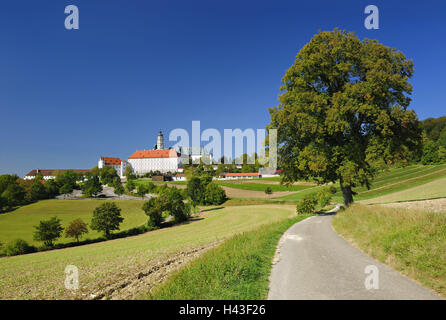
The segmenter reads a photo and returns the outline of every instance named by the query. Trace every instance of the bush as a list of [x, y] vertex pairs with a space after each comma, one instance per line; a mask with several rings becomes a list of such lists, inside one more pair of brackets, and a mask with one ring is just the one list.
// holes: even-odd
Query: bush
[[130, 180], [127, 180], [126, 184], [126, 188], [127, 192], [133, 192], [133, 190], [134, 190], [136, 186], [135, 187], [135, 182], [133, 180], [129, 179]]
[[315, 194], [310, 194], [305, 196], [304, 197], [304, 198], [298, 202], [297, 207], [296, 205], [296, 210], [298, 214], [309, 214], [314, 212], [317, 204], [318, 200]]
[[200, 178], [196, 177], [193, 177], [188, 180], [186, 191], [187, 190], [188, 197], [191, 199], [192, 203], [194, 206], [200, 204], [204, 202], [205, 187]]
[[137, 194], [141, 197], [145, 197], [145, 196], [148, 192], [148, 190], [146, 186], [141, 184], [137, 186]]
[[[166, 203], [165, 202], [165, 207], [174, 218], [175, 222], [180, 222], [188, 220], [190, 217], [190, 206], [184, 203], [182, 195], [180, 191], [176, 188], [171, 188], [165, 199]], [[162, 201], [165, 197], [160, 197]]]
[[265, 188], [265, 194], [268, 194], [269, 195], [273, 193], [272, 188], [271, 190], [271, 186], [270, 188], [269, 186]]
[[225, 191], [219, 186], [215, 183], [211, 182], [206, 186], [205, 193], [205, 204], [210, 205], [219, 205], [225, 202], [227, 198]]
[[20, 239], [16, 239], [7, 245], [5, 249], [5, 253], [7, 256], [11, 256], [23, 254], [31, 253], [36, 251], [36, 248], [32, 246], [28, 245], [28, 243], [24, 240]]

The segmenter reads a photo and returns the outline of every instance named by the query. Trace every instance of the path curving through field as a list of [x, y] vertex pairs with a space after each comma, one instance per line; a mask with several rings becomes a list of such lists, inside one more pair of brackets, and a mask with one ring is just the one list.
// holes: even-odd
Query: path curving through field
[[[286, 299], [321, 299], [326, 300], [349, 299], [378, 299], [382, 300], [395, 299], [442, 299], [434, 293], [368, 256], [364, 253], [353, 247], [333, 230], [331, 226], [331, 221], [336, 210], [329, 213], [311, 217], [295, 224], [285, 232], [280, 241], [270, 279], [270, 290], [268, 296], [269, 300]], [[376, 282], [371, 280], [372, 273]]]

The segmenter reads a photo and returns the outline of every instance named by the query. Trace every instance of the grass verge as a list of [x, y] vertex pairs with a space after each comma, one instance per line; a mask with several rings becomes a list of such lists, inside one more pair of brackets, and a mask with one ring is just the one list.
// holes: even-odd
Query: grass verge
[[177, 299], [181, 300], [190, 299], [194, 300], [209, 299], [265, 299], [268, 292], [269, 277], [272, 266], [272, 261], [278, 241], [284, 232], [295, 223], [308, 217], [302, 215], [279, 222], [262, 226], [255, 230], [237, 235], [223, 243], [218, 247], [207, 252], [183, 268], [172, 274], [168, 281], [157, 287], [150, 293], [143, 297], [144, 299], [163, 300]]
[[403, 274], [418, 281], [446, 298], [446, 214], [440, 213], [383, 207], [378, 205], [370, 206], [356, 204], [335, 216], [332, 223], [335, 230], [345, 238], [356, 245], [371, 256], [399, 271]]

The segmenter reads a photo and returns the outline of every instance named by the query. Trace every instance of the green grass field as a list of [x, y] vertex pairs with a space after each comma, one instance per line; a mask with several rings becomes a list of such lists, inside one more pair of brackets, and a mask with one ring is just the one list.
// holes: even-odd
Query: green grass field
[[380, 206], [366, 206], [357, 204], [352, 206], [343, 212], [339, 212], [333, 219], [332, 223], [335, 230], [345, 238], [358, 246], [365, 252], [380, 261], [389, 265], [407, 276], [416, 280], [440, 294], [446, 298], [446, 214], [404, 209], [387, 208]]
[[[61, 219], [63, 228], [76, 218], [81, 218], [85, 223], [90, 223], [95, 208], [107, 200], [84, 199], [74, 200], [64, 200], [52, 199], [50, 200], [43, 200], [29, 205], [23, 206], [11, 212], [0, 214], [0, 243], [6, 243], [18, 238], [25, 240], [30, 244], [39, 245], [43, 244], [33, 240], [34, 226], [38, 225], [39, 221], [48, 219], [55, 216]], [[141, 209], [144, 201], [134, 200], [109, 200], [116, 203], [121, 209], [121, 215], [125, 218], [121, 226], [121, 230], [127, 230], [131, 228], [140, 226], [146, 223], [148, 218]], [[91, 239], [97, 238], [102, 235], [96, 231], [89, 229], [89, 233], [82, 239], [90, 238]], [[61, 237], [56, 243], [62, 243], [73, 242], [72, 238]]]
[[256, 230], [237, 235], [216, 248], [205, 253], [185, 267], [171, 275], [167, 281], [143, 298], [157, 300], [192, 300], [213, 299], [246, 300], [263, 299], [267, 297], [271, 263], [279, 240], [283, 233], [295, 223], [304, 219], [309, 216], [299, 216], [276, 223], [260, 227]]
[[[188, 223], [149, 232], [141, 235], [81, 246], [18, 256], [0, 258], [0, 299], [62, 299], [83, 298], [82, 294], [89, 294], [123, 278], [128, 274], [137, 275], [148, 263], [186, 249], [224, 239], [245, 231], [253, 230], [264, 224], [281, 221], [296, 213], [294, 206], [265, 205], [257, 206], [231, 207], [205, 211], [198, 220]], [[76, 265], [79, 269], [80, 287], [75, 296], [64, 288], [65, 275], [64, 270], [67, 265]]]
[[[417, 165], [410, 166], [403, 168], [395, 168], [379, 173], [372, 183], [370, 190], [365, 187], [360, 187], [353, 189], [359, 194], [353, 197], [355, 201], [364, 200], [375, 198], [412, 188], [446, 177], [446, 164], [429, 166]], [[275, 198], [280, 200], [295, 201], [300, 200], [306, 194], [318, 191], [321, 187], [321, 186], [306, 190], [297, 193]], [[342, 195], [339, 189], [339, 185], [335, 184], [338, 190], [333, 199], [338, 202], [342, 202]]]
[[277, 184], [256, 183], [252, 182], [224, 182], [218, 181], [218, 185], [237, 189], [257, 191], [264, 191], [269, 186], [273, 192], [284, 191], [301, 191], [307, 189], [315, 187], [311, 185], [292, 185], [288, 186]]

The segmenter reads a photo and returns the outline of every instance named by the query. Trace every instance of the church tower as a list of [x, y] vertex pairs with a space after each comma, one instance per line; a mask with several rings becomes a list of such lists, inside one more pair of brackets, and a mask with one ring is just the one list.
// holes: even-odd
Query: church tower
[[161, 130], [160, 129], [157, 139], [157, 150], [163, 150], [164, 148], [164, 138]]

